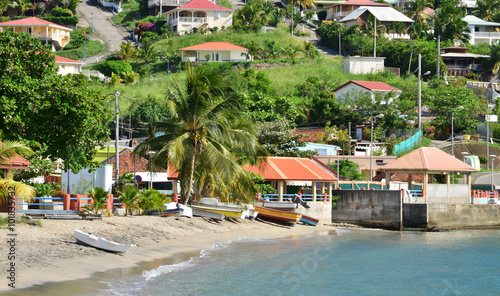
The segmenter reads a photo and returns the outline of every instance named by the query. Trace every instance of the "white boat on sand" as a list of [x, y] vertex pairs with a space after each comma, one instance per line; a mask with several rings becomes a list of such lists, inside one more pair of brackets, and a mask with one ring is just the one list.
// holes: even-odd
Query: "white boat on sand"
[[88, 233], [82, 231], [75, 228], [74, 234], [75, 238], [76, 238], [77, 242], [100, 249], [111, 252], [118, 253], [125, 253], [136, 245], [130, 244], [128, 245], [107, 240], [107, 239]]

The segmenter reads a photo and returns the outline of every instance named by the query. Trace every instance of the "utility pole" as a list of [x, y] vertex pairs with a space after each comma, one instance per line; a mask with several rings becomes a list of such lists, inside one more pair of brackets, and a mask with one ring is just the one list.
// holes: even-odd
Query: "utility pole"
[[376, 25], [377, 27], [376, 23], [376, 19], [374, 16], [374, 48], [373, 57], [376, 57]]
[[120, 94], [116, 89], [115, 91], [115, 125], [116, 123], [115, 130], [115, 150], [116, 155], [115, 168], [115, 183], [118, 182], [119, 176], [119, 106], [118, 99]]
[[131, 118], [131, 112], [129, 115], [129, 139], [132, 140], [132, 133]]
[[438, 80], [440, 79], [440, 59], [441, 61], [440, 52], [440, 41], [441, 37], [438, 33], [437, 40], [437, 61], [436, 72]]
[[290, 8], [291, 14], [291, 19], [290, 17], [291, 23], [291, 35], [293, 38], [293, 0], [291, 2], [291, 10]]
[[349, 122], [349, 136], [348, 134], [349, 138], [349, 155], [351, 155], [351, 122]]
[[422, 109], [421, 102], [421, 54], [418, 54], [418, 128], [420, 131], [422, 127], [421, 120], [421, 107]]

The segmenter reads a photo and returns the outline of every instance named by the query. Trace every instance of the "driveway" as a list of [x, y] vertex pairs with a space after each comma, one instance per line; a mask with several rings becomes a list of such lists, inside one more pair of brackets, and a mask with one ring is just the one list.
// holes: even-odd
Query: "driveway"
[[81, 27], [92, 27], [93, 24], [94, 34], [88, 37], [93, 40], [101, 40], [105, 46], [104, 52], [96, 56], [88, 57], [86, 63], [87, 65], [92, 64], [100, 60], [110, 52], [119, 50], [121, 43], [125, 41], [132, 41], [126, 39], [130, 37], [130, 32], [122, 26], [115, 26], [113, 22], [112, 23], [113, 14], [110, 9], [96, 6], [96, 1], [92, 0], [90, 1], [84, 1], [80, 2], [77, 8], [77, 14], [80, 20], [78, 26]]

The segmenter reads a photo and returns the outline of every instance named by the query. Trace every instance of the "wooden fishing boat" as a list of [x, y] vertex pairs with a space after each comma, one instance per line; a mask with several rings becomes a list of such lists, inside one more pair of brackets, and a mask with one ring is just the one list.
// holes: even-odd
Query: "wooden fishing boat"
[[318, 224], [319, 220], [310, 216], [302, 214], [300, 221], [301, 222], [302, 222], [309, 225], [316, 226]]
[[77, 242], [103, 250], [110, 252], [119, 253], [124, 253], [128, 251], [136, 245], [130, 244], [128, 245], [107, 240], [107, 239], [93, 235], [94, 234], [87, 233], [77, 229], [75, 229], [74, 233], [75, 239], [76, 237]]
[[[214, 208], [218, 210], [223, 210], [234, 211], [235, 209], [238, 211], [243, 211], [246, 213], [244, 218], [255, 219], [259, 213], [253, 208], [255, 207], [251, 204], [245, 204], [226, 202], [222, 202], [217, 198], [204, 197], [200, 199], [199, 204], [201, 206], [210, 207]], [[227, 217], [232, 217], [226, 214], [225, 214]]]
[[292, 211], [298, 208], [298, 204], [293, 203], [289, 202], [265, 202], [259, 201], [261, 202], [257, 202], [256, 205], [267, 208], [276, 209], [286, 211]]
[[300, 221], [302, 215], [297, 213], [284, 211], [268, 208], [257, 206], [255, 206], [255, 209], [259, 212], [258, 217], [264, 220], [280, 223], [288, 225], [294, 225], [298, 222]]
[[192, 208], [192, 210], [193, 216], [210, 218], [216, 220], [220, 221], [224, 220], [225, 216], [225, 215], [215, 212], [194, 208]]
[[191, 205], [192, 210], [193, 209], [197, 209], [222, 214], [227, 217], [238, 218], [244, 219], [248, 217], [250, 212], [246, 209], [231, 207], [223, 206], [209, 205], [205, 204], [203, 205]]
[[192, 210], [191, 208], [182, 204], [173, 202], [171, 202], [163, 205], [164, 213], [160, 216], [164, 217], [177, 216], [182, 216], [191, 218], [193, 217]]

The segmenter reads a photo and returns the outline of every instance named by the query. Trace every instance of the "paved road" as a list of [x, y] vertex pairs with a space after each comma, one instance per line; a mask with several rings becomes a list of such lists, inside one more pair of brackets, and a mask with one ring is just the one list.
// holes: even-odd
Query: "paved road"
[[94, 35], [88, 37], [95, 40], [101, 40], [105, 46], [104, 52], [96, 56], [87, 58], [86, 65], [92, 64], [100, 60], [110, 52], [118, 50], [123, 41], [132, 41], [126, 39], [130, 37], [130, 33], [122, 26], [115, 26], [111, 20], [113, 16], [112, 11], [109, 9], [96, 6], [94, 0], [80, 2], [77, 8], [77, 14], [80, 20], [78, 25], [81, 27], [92, 27], [93, 22]]

